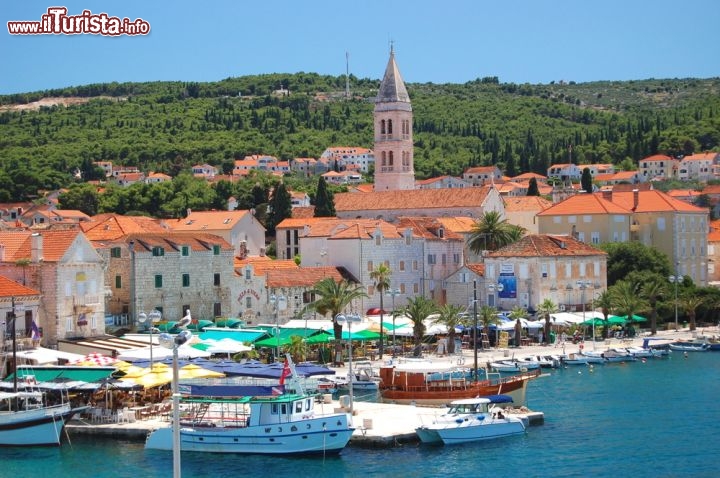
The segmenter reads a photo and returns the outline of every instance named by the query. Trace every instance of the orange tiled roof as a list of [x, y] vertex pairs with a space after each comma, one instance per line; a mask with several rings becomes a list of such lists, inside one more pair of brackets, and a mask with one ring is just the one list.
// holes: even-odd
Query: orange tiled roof
[[665, 155], [657, 154], [658, 155], [653, 155], [642, 159], [639, 161], [670, 161], [674, 159], [669, 156]]
[[561, 256], [588, 256], [607, 255], [606, 252], [602, 251], [569, 236], [532, 234], [525, 236], [518, 241], [493, 252], [489, 252], [487, 257], [538, 257]]
[[267, 274], [267, 287], [271, 288], [286, 287], [303, 287], [312, 288], [315, 284], [323, 279], [330, 277], [339, 282], [344, 279], [353, 282], [358, 282], [347, 270], [342, 267], [321, 266], [319, 267], [305, 267], [292, 270], [270, 270]]
[[683, 157], [682, 161], [691, 161], [708, 160], [713, 161], [720, 153], [716, 152], [708, 152], [704, 153], [698, 153], [690, 155]]
[[252, 265], [254, 275], [258, 276], [262, 276], [271, 271], [285, 271], [298, 269], [299, 267], [292, 259], [286, 260], [271, 259], [267, 256], [249, 256], [243, 259], [236, 258], [233, 266], [237, 269], [242, 268], [248, 265]]
[[484, 277], [485, 271], [485, 264], [481, 263], [469, 263], [464, 265], [473, 272], [479, 276]]
[[529, 181], [531, 178], [535, 178], [537, 180], [542, 180], [546, 181], [547, 177], [540, 174], [535, 173], [531, 172], [527, 172], [516, 176], [512, 178], [511, 179], [516, 181], [521, 180]]
[[217, 245], [224, 249], [233, 249], [233, 246], [221, 237], [213, 234], [207, 233], [189, 231], [177, 232], [165, 232], [159, 233], [144, 233], [127, 235], [124, 239], [125, 242], [135, 241], [135, 251], [139, 251], [151, 252], [153, 247], [161, 247], [179, 250], [181, 246], [188, 245], [194, 251], [203, 251], [213, 248], [211, 247]]
[[[56, 262], [62, 259], [68, 249], [76, 239], [81, 232], [76, 229], [71, 230], [46, 230], [40, 233], [43, 237], [43, 243], [42, 256], [44, 262]], [[0, 244], [5, 245], [5, 262], [14, 262], [21, 259], [27, 259], [31, 258], [31, 237], [34, 232], [28, 231], [10, 231], [6, 232], [0, 232]]]
[[232, 230], [245, 215], [250, 214], [250, 210], [237, 210], [235, 211], [192, 211], [186, 218], [173, 220], [165, 220], [166, 224], [172, 229], [176, 231], [224, 230]]
[[299, 207], [292, 208], [292, 219], [301, 219], [306, 220], [310, 218], [314, 217], [315, 206], [305, 206]]
[[545, 199], [539, 196], [519, 196], [515, 197], [503, 197], [506, 212], [542, 211], [552, 206], [552, 202]]
[[334, 195], [336, 212], [393, 209], [399, 210], [406, 209], [426, 209], [468, 207], [478, 207], [482, 205], [490, 190], [490, 186], [483, 187], [426, 189], [387, 191], [377, 191], [370, 193], [359, 194], [351, 193], [340, 193]]
[[714, 220], [709, 222], [709, 227], [708, 242], [720, 242], [720, 220]]
[[[454, 240], [459, 241], [463, 240], [462, 235], [444, 227], [442, 223], [435, 218], [429, 217], [398, 217], [397, 231], [401, 231], [407, 228], [412, 228], [413, 236], [433, 240], [440, 240], [445, 241]], [[441, 239], [438, 234], [441, 228], [443, 231], [443, 236]]]
[[435, 219], [442, 224], [446, 229], [454, 232], [459, 234], [464, 233], [468, 233], [472, 231], [472, 229], [476, 222], [473, 218], [469, 217], [461, 216], [455, 217], [439, 217]]
[[109, 213], [93, 216], [90, 221], [79, 224], [81, 228], [89, 240], [94, 241], [110, 241], [119, 239], [128, 234], [134, 233], [155, 232], [167, 232], [167, 228], [163, 227], [158, 220], [149, 217], [139, 216], [127, 216]]
[[601, 194], [587, 194], [583, 193], [571, 196], [539, 213], [538, 216], [572, 215], [583, 214], [629, 214], [630, 211], [613, 203], [603, 198]]
[[613, 191], [612, 196], [612, 202], [628, 210], [633, 210], [638, 213], [649, 212], [675, 211], [680, 212], [693, 212], [702, 213], [707, 212], [706, 210], [674, 198], [658, 190], [647, 190], [645, 191], [638, 191], [638, 206], [634, 209], [634, 192], [629, 192], [625, 191], [621, 192]]
[[4, 297], [9, 298], [13, 297], [17, 298], [25, 296], [40, 296], [40, 291], [30, 288], [11, 280], [6, 277], [0, 275], [0, 297]]
[[498, 168], [495, 166], [480, 166], [478, 167], [472, 167], [465, 170], [463, 174], [471, 174], [490, 173], [494, 173]]

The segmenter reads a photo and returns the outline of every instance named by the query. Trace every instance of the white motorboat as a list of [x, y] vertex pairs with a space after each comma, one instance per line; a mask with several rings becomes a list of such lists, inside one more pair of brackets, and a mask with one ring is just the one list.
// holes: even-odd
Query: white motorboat
[[[303, 391], [293, 367], [294, 394], [285, 391], [282, 384], [262, 390], [257, 387], [250, 391], [246, 386], [218, 385], [193, 385], [181, 384], [183, 411], [179, 424], [180, 445], [181, 451], [191, 451], [221, 453], [274, 454], [316, 454], [339, 453], [347, 444], [354, 431], [348, 413], [323, 413], [317, 410], [315, 397]], [[169, 425], [150, 432], [145, 445], [145, 449], [173, 450], [173, 428]]]
[[350, 373], [346, 376], [336, 376], [334, 379], [338, 389], [342, 389], [347, 390], [351, 383], [354, 390], [375, 391], [379, 389], [380, 378], [379, 375], [369, 362], [365, 364], [361, 362], [357, 367], [353, 369], [353, 377], [350, 377]]
[[525, 433], [526, 426], [521, 418], [510, 415], [501, 408], [495, 405], [499, 397], [506, 397], [503, 402], [512, 401], [508, 396], [501, 396], [468, 399], [453, 401], [448, 411], [434, 419], [432, 423], [416, 428], [416, 432], [423, 443], [452, 445], [461, 443], [484, 440], [522, 434]]
[[607, 362], [611, 363], [615, 363], [633, 361], [637, 360], [635, 356], [624, 349], [619, 349], [615, 348], [606, 350], [603, 354]]
[[668, 345], [669, 349], [674, 351], [693, 352], [704, 352], [710, 349], [709, 345], [705, 343], [681, 342], [673, 342]]
[[562, 363], [566, 365], [585, 365], [585, 366], [589, 364], [588, 358], [581, 354], [571, 353], [567, 355], [562, 357], [561, 356]]
[[595, 351], [585, 351], [579, 354], [577, 354], [585, 358], [588, 364], [597, 364], [606, 363], [607, 361], [604, 356], [603, 352]]
[[531, 370], [536, 370], [540, 368], [540, 363], [536, 361], [512, 359], [514, 360], [504, 360], [489, 363], [491, 368], [498, 372], [511, 373], [516, 373]]

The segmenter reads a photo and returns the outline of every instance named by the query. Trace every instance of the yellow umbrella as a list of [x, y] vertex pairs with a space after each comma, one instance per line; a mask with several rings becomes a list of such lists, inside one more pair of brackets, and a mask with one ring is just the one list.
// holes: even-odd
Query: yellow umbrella
[[225, 373], [205, 369], [195, 364], [189, 364], [184, 366], [179, 369], [179, 379], [202, 378], [221, 378], [225, 377]]
[[[156, 371], [148, 372], [140, 376], [128, 379], [137, 384], [141, 385], [145, 388], [152, 388], [164, 385], [170, 383], [172, 380], [172, 370], [162, 370], [160, 371]], [[125, 376], [120, 380], [126, 380]]]

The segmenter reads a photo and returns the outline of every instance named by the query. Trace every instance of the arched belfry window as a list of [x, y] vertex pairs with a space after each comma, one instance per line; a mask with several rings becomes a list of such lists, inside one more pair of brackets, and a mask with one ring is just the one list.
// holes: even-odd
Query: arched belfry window
[[386, 166], [387, 161], [386, 158], [386, 152], [384, 151], [382, 151], [381, 156], [381, 164], [382, 166]]
[[387, 134], [392, 135], [393, 133], [393, 128], [392, 121], [390, 118], [387, 122]]
[[386, 125], [385, 120], [381, 120], [380, 125], [380, 134], [386, 134]]
[[389, 164], [387, 164], [391, 167], [393, 167], [394, 159], [393, 151], [390, 151], [389, 154]]

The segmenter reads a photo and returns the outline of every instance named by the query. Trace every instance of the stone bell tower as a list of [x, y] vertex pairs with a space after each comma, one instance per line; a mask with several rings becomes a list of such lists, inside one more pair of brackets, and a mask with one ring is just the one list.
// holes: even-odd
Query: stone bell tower
[[375, 166], [374, 191], [401, 190], [410, 190], [415, 188], [412, 129], [413, 114], [408, 93], [395, 61], [394, 51], [391, 45], [390, 56], [379, 90], [375, 103], [374, 112], [374, 146]]

